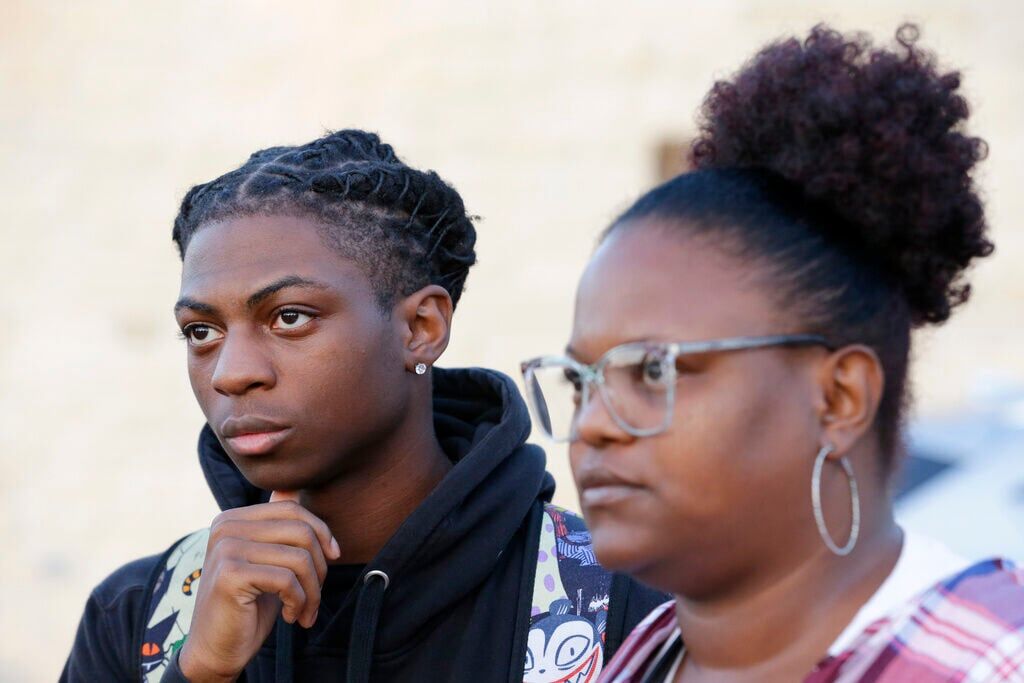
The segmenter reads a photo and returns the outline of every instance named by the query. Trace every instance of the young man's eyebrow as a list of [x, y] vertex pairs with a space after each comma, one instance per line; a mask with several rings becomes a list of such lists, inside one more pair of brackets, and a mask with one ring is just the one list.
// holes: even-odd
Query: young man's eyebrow
[[177, 313], [183, 309], [189, 309], [199, 313], [210, 315], [216, 315], [217, 311], [213, 306], [196, 300], [189, 297], [183, 297], [176, 302], [173, 312]]
[[290, 275], [281, 278], [263, 287], [248, 298], [246, 303], [248, 308], [253, 308], [268, 297], [277, 292], [286, 288], [295, 287], [317, 289], [330, 289], [330, 285], [319, 281], [309, 279], [294, 275]]
[[[251, 309], [273, 294], [283, 289], [293, 287], [319, 289], [330, 289], [330, 284], [294, 275], [289, 275], [281, 278], [263, 287], [249, 297], [246, 302], [247, 307]], [[183, 309], [189, 309], [204, 314], [217, 315], [217, 308], [187, 296], [178, 300], [174, 307], [175, 313]]]

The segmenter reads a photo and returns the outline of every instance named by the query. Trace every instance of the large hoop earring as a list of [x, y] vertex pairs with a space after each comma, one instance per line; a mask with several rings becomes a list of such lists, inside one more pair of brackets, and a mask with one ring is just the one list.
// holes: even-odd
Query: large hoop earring
[[838, 460], [847, 477], [851, 496], [851, 505], [852, 521], [849, 538], [846, 544], [840, 548], [834, 541], [826, 525], [821, 503], [821, 474], [824, 463], [828, 457], [836, 449], [830, 444], [825, 444], [818, 453], [814, 465], [811, 486], [812, 505], [816, 524], [820, 537], [831, 552], [838, 556], [845, 556], [851, 553], [856, 545], [858, 539], [860, 526], [860, 504], [857, 483], [852, 466], [845, 455]]

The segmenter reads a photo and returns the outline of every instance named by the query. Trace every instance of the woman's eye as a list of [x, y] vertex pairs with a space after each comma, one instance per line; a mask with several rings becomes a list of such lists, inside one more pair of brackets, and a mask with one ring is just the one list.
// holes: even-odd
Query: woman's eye
[[296, 329], [308, 323], [314, 317], [309, 314], [296, 310], [284, 310], [278, 314], [272, 327], [276, 329]]
[[649, 357], [644, 359], [640, 366], [640, 370], [643, 382], [649, 387], [656, 388], [663, 388], [673, 380], [668, 366], [663, 357]]
[[566, 380], [573, 388], [578, 395], [582, 390], [582, 378], [579, 372], [572, 368], [565, 368], [563, 372]]
[[183, 335], [190, 345], [198, 347], [207, 345], [222, 338], [224, 334], [209, 325], [201, 324], [193, 324], [185, 327], [183, 331]]

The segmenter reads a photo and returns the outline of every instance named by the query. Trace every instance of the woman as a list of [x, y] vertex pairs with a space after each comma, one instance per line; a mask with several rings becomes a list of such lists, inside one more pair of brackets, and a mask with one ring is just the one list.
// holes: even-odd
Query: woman
[[716, 84], [704, 104], [702, 132], [693, 149], [694, 170], [641, 196], [605, 233], [580, 282], [568, 355], [524, 362], [528, 392], [543, 426], [555, 437], [570, 440], [571, 464], [599, 561], [675, 596], [638, 626], [602, 677], [603, 681], [940, 681], [1021, 680], [1024, 674], [1024, 574], [1004, 559], [970, 564], [934, 542], [906, 533], [894, 522], [889, 479], [899, 462], [901, 421], [905, 412], [911, 329], [944, 321], [970, 294], [962, 271], [992, 250], [971, 172], [986, 148], [961, 130], [968, 113], [956, 73], [938, 73], [930, 56], [917, 47], [914, 27], [902, 28], [895, 50], [874, 49], [862, 35], [849, 39], [821, 25], [805, 41], [789, 40], [766, 47], [730, 81]]
[[187, 345], [188, 377], [208, 423], [199, 440], [200, 464], [223, 511], [207, 529], [187, 536], [162, 555], [130, 562], [105, 580], [91, 595], [62, 681], [350, 681], [443, 680], [448, 681], [595, 680], [604, 659], [659, 598], [652, 592], [610, 575], [590, 560], [589, 536], [578, 517], [547, 505], [554, 487], [540, 450], [524, 443], [531, 429], [524, 405], [509, 378], [489, 370], [439, 370], [434, 367], [447, 346], [452, 316], [474, 257], [475, 230], [458, 193], [435, 174], [410, 168], [373, 134], [347, 129], [297, 147], [276, 147], [258, 152], [239, 168], [187, 192], [172, 232], [184, 264], [175, 315]]

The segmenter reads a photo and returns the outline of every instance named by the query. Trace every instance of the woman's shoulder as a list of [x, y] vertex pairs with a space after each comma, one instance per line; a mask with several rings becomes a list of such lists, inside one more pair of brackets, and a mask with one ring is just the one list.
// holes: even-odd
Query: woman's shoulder
[[808, 681], [856, 681], [913, 680], [923, 682], [954, 680], [972, 681], [1003, 680], [1007, 674], [1024, 672], [1024, 571], [1010, 560], [994, 558], [974, 563], [938, 582], [915, 598], [870, 626], [847, 651], [823, 665]]
[[982, 642], [997, 640], [1006, 634], [1024, 632], [1024, 570], [1012, 561], [1004, 558], [993, 558], [974, 563], [941, 581], [924, 593], [908, 612], [927, 618], [928, 622], [947, 623], [966, 637], [972, 636]]
[[1011, 559], [999, 557], [994, 557], [973, 563], [962, 570], [951, 575], [939, 585], [945, 585], [947, 590], [967, 590], [973, 587], [986, 586], [1015, 586], [1019, 588], [1024, 588], [1022, 581], [1024, 570], [1017, 562]]
[[[1000, 558], [993, 558], [973, 564], [936, 585], [922, 597], [920, 608], [926, 610], [933, 619], [942, 619], [959, 626], [961, 631], [985, 639], [996, 639], [1005, 634], [1014, 633], [1024, 635], [1024, 570], [1011, 560]], [[1019, 643], [1024, 653], [1024, 639]]]
[[659, 653], [679, 634], [674, 600], [670, 600], [655, 607], [632, 631], [619, 648], [614, 657], [602, 674], [602, 681], [609, 683], [630, 683], [641, 680], [645, 673], [658, 658]]

